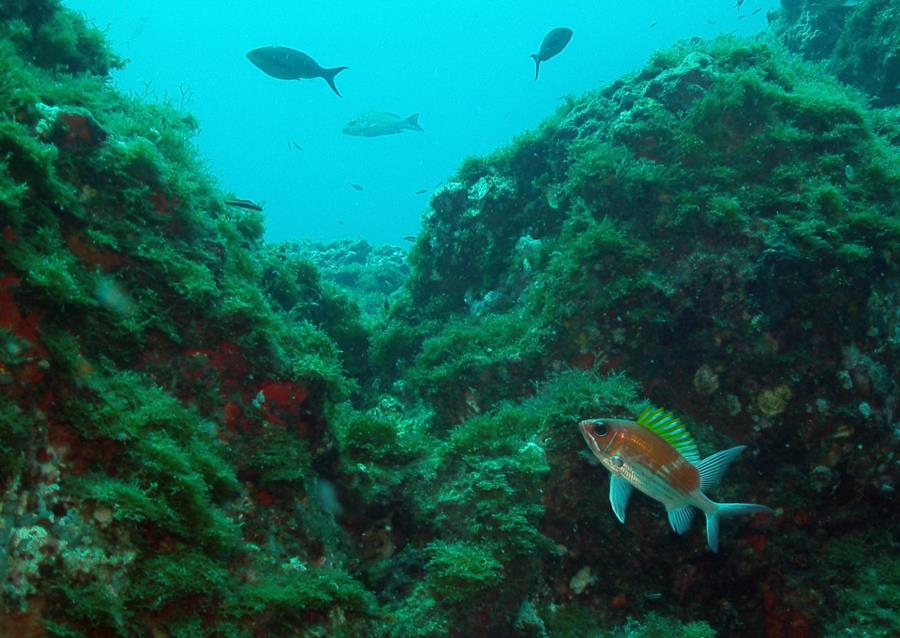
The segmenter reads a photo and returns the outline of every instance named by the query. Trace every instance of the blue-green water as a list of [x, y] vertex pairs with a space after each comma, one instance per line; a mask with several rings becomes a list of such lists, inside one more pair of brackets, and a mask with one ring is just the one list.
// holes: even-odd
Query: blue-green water
[[[489, 2], [466, 0], [451, 3], [393, 2], [287, 2], [142, 0], [138, 1], [74, 0], [66, 3], [106, 29], [113, 48], [130, 62], [113, 76], [120, 88], [154, 100], [167, 99], [196, 115], [202, 128], [196, 144], [225, 189], [265, 203], [267, 240], [363, 238], [376, 243], [402, 243], [402, 236], [417, 233], [428, 194], [415, 194], [447, 179], [466, 156], [488, 153], [554, 112], [562, 95], [583, 93], [642, 66], [655, 51], [680, 39], [730, 33], [749, 35], [765, 28], [767, 11], [778, 6], [773, 0], [749, 0], [738, 7], [733, 0], [626, 2], [584, 0], [556, 3], [502, 0]], [[272, 45], [286, 46], [308, 53], [324, 66], [349, 66], [336, 80], [344, 98], [335, 97], [323, 80], [282, 81], [266, 76], [244, 57], [249, 49]], [[423, 132], [371, 139], [349, 137], [340, 132], [347, 121], [365, 111], [419, 112]], [[557, 25], [573, 28], [574, 37], [563, 53], [543, 65], [537, 83], [530, 54], [536, 52], [545, 33]]]

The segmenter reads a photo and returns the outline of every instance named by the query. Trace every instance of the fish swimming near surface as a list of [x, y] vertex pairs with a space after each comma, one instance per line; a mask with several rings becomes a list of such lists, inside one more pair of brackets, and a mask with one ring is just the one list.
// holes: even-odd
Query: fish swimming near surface
[[689, 529], [697, 508], [706, 515], [707, 545], [714, 552], [718, 551], [720, 518], [757, 513], [774, 514], [771, 509], [763, 505], [739, 503], [717, 503], [708, 498], [704, 492], [718, 483], [724, 473], [745, 446], [739, 446], [718, 452], [701, 460], [696, 444], [682, 424], [668, 412], [647, 407], [636, 421], [600, 418], [581, 421], [579, 427], [588, 447], [610, 473], [609, 499], [616, 517], [623, 524], [630, 496], [635, 488], [666, 506], [670, 526], [677, 534], [685, 534]]
[[424, 131], [418, 123], [419, 113], [414, 113], [405, 119], [393, 113], [383, 112], [369, 112], [360, 115], [353, 119], [342, 129], [343, 133], [351, 136], [372, 137], [402, 133], [404, 130]]
[[286, 47], [262, 47], [250, 51], [245, 55], [253, 64], [272, 77], [285, 80], [308, 79], [319, 77], [323, 78], [337, 95], [341, 96], [335, 84], [334, 79], [337, 74], [350, 67], [343, 66], [330, 68], [323, 68], [310, 56], [302, 52]]
[[539, 70], [541, 62], [548, 60], [561, 52], [568, 44], [573, 34], [571, 29], [564, 27], [560, 27], [552, 30], [545, 36], [542, 42], [538, 53], [530, 55], [534, 60], [536, 65], [535, 72], [535, 80], [538, 79]]
[[351, 183], [350, 185], [353, 189], [357, 191], [361, 191], [363, 190], [363, 186], [359, 184], [355, 183]]

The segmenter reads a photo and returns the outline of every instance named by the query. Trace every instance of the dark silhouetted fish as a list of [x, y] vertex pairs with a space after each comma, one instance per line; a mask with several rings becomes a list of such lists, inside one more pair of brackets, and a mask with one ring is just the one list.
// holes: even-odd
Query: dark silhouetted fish
[[393, 113], [383, 112], [370, 112], [359, 115], [352, 120], [342, 129], [343, 133], [353, 136], [371, 137], [403, 133], [406, 130], [423, 131], [422, 127], [418, 123], [419, 113], [414, 113], [405, 119]]
[[420, 189], [415, 192], [416, 195], [419, 195], [424, 194], [428, 192], [428, 189]]
[[541, 44], [539, 52], [530, 56], [534, 59], [536, 64], [535, 77], [537, 81], [541, 62], [548, 60], [561, 52], [568, 44], [573, 34], [571, 29], [564, 27], [560, 27], [552, 30], [545, 36]]
[[260, 212], [263, 211], [263, 207], [260, 205], [248, 199], [243, 199], [234, 198], [230, 199], [226, 199], [224, 203], [229, 206]]
[[337, 95], [341, 96], [334, 82], [334, 78], [338, 72], [349, 68], [345, 66], [330, 68], [323, 68], [312, 58], [306, 54], [296, 50], [285, 47], [262, 47], [250, 51], [246, 54], [248, 59], [265, 73], [273, 77], [286, 80], [307, 79], [319, 77], [323, 78]]
[[350, 185], [353, 189], [357, 191], [362, 191], [364, 187], [359, 184], [355, 183], [351, 183]]

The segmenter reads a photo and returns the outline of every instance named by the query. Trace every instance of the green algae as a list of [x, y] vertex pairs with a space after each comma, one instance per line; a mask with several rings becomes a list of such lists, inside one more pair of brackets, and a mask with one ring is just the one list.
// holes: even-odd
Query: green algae
[[[353, 317], [356, 308], [337, 290], [324, 288], [314, 271], [283, 262], [262, 246], [260, 216], [226, 209], [189, 143], [197, 122], [167, 105], [148, 105], [113, 92], [102, 77], [115, 62], [97, 32], [54, 2], [4, 4], [3, 78], [0, 203], [3, 340], [2, 433], [3, 489], [24, 489], [35, 495], [16, 507], [4, 505], [3, 522], [17, 540], [39, 520], [48, 540], [41, 555], [22, 546], [3, 566], [3, 624], [11, 613], [40, 608], [38, 621], [50, 635], [250, 635], [260, 629], [282, 634], [288, 627], [361, 636], [377, 614], [375, 601], [345, 568], [334, 521], [314, 513], [307, 487], [333, 444], [326, 413], [355, 386], [344, 371], [365, 358], [366, 334]], [[286, 574], [279, 561], [289, 551], [304, 573]], [[279, 533], [284, 543], [267, 543], [268, 559], [259, 561], [255, 547]], [[321, 300], [321, 309], [303, 305], [309, 299]], [[36, 592], [48, 603], [33, 607]]]
[[[836, 569], [826, 577], [830, 580], [834, 578], [832, 593], [835, 597], [836, 616], [824, 634], [828, 636], [863, 636], [884, 637], [896, 634], [900, 629], [900, 616], [897, 612], [900, 604], [900, 566], [892, 556], [897, 544], [889, 535], [877, 533], [867, 534], [863, 533], [832, 541], [827, 548], [827, 560]], [[868, 556], [871, 560], [861, 561], [860, 556]]]
[[426, 566], [427, 573], [426, 580], [432, 590], [440, 594], [442, 599], [450, 603], [464, 603], [475, 604], [479, 598], [501, 581], [502, 565], [487, 548], [465, 543], [452, 543], [438, 542], [429, 546], [431, 557]]
[[[372, 252], [358, 245], [315, 249], [262, 245], [262, 215], [228, 208], [188, 144], [197, 122], [176, 110], [116, 95], [99, 78], [114, 62], [76, 19], [50, 2], [12, 4], [3, 28], [0, 199], [0, 300], [16, 311], [4, 315], [0, 417], [0, 486], [31, 494], [20, 508], [4, 503], [3, 525], [22, 541], [0, 571], [4, 583], [0, 623], [44, 594], [49, 604], [38, 619], [49, 635], [247, 636], [257, 635], [416, 636], [515, 635], [713, 636], [711, 625], [674, 619], [702, 618], [728, 636], [787, 626], [880, 631], [894, 622], [892, 567], [853, 566], [865, 547], [850, 541], [825, 555], [817, 579], [849, 593], [842, 605], [803, 610], [802, 563], [813, 558], [802, 507], [821, 504], [823, 531], [845, 534], [846, 521], [824, 511], [832, 488], [852, 518], [888, 503], [893, 472], [867, 460], [889, 449], [896, 366], [897, 146], [897, 119], [769, 44], [724, 38], [708, 43], [685, 43], [658, 55], [639, 73], [564, 104], [543, 125], [488, 157], [468, 159], [432, 200], [403, 291], [391, 259], [360, 265]], [[674, 538], [656, 509], [635, 505], [623, 527], [609, 515], [604, 473], [591, 465], [576, 426], [583, 417], [636, 415], [650, 399], [679, 411], [706, 451], [740, 442], [762, 450], [735, 472], [723, 495], [783, 506], [775, 533], [756, 521], [729, 529], [722, 567], [705, 558], [701, 533]], [[583, 591], [571, 582], [584, 566], [604, 578]], [[837, 480], [814, 488], [804, 471], [818, 465]], [[27, 61], [39, 41], [59, 60]], [[47, 42], [46, 25], [62, 30], [58, 41]], [[378, 271], [390, 273], [390, 287], [374, 283]], [[784, 396], [775, 410], [760, 397]], [[353, 252], [353, 268], [335, 266]]]
[[[716, 427], [765, 447], [762, 431], [815, 460], [826, 454], [827, 445], [806, 437], [831, 430], [831, 422], [804, 416], [812, 395], [821, 396], [821, 365], [836, 373], [841, 349], [823, 347], [822, 335], [841, 343], [866, 341], [881, 365], [891, 366], [877, 332], [835, 314], [835, 308], [860, 309], [892, 292], [896, 249], [897, 151], [888, 114], [870, 110], [863, 98], [769, 44], [723, 38], [713, 42], [684, 44], [656, 56], [640, 74], [563, 104], [555, 116], [502, 151], [466, 161], [452, 181], [432, 199], [423, 236], [412, 249], [408, 297], [399, 295], [383, 331], [373, 339], [373, 370], [407, 403], [422, 401], [430, 410], [437, 460], [422, 489], [430, 496], [414, 506], [437, 521], [441, 542], [479, 543], [504, 564], [507, 591], [485, 615], [499, 627], [511, 621], [526, 593], [520, 581], [531, 569], [502, 557], [543, 561], [542, 580], [563, 592], [571, 572], [546, 566], [570, 545], [582, 562], [601, 570], [616, 570], [618, 561], [569, 531], [576, 520], [590, 530], [587, 535], [641, 546], [625, 553], [645, 565], [649, 545], [668, 547], [663, 525], [635, 517], [624, 529], [609, 524], [605, 500], [574, 461], [583, 447], [573, 425], [586, 416], [637, 414], [645, 392], [658, 404], [682, 406], [706, 452], [733, 444]], [[763, 604], [758, 580], [745, 612], [752, 626], [821, 626], [825, 609], [814, 620], [777, 599]], [[865, 429], [854, 400], [840, 391], [828, 394], [845, 407], [840, 416]], [[409, 598], [398, 613], [414, 618], [435, 607]], [[893, 384], [878, 391], [882, 422], [890, 419]], [[781, 467], [791, 485], [794, 457], [777, 466], [764, 462], [772, 486]], [[867, 445], [888, 450], [889, 427], [866, 435]], [[773, 387], [787, 397], [774, 413], [761, 398]], [[742, 500], [754, 489], [739, 477], [726, 488]], [[646, 632], [678, 633], [682, 628], [648, 619]], [[468, 627], [457, 609], [444, 611], [450, 627]], [[680, 568], [675, 560], [657, 576], [670, 581]], [[729, 542], [765, 544], [766, 533]], [[856, 388], [871, 388], [875, 373], [865, 372]], [[638, 524], [643, 539], [620, 535]], [[815, 354], [792, 345], [815, 340]], [[808, 491], [784, 505], [817, 499]], [[722, 590], [735, 586], [706, 572]], [[561, 472], [587, 482], [555, 480]], [[793, 553], [776, 540], [773, 553]], [[702, 623], [686, 631], [709, 633]], [[427, 630], [440, 636], [444, 622]], [[558, 488], [561, 496], [537, 498]], [[722, 616], [712, 625], [730, 627]], [[638, 636], [643, 624], [626, 630]]]

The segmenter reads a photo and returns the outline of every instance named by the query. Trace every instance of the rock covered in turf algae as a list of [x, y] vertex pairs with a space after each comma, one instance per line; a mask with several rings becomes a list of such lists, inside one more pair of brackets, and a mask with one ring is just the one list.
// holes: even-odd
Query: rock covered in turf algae
[[352, 544], [316, 491], [316, 466], [337, 471], [329, 414], [352, 386], [342, 366], [355, 346], [364, 361], [367, 339], [352, 302], [336, 289], [323, 287], [313, 266], [262, 246], [262, 220], [258, 213], [229, 210], [196, 159], [189, 140], [196, 127], [191, 118], [163, 105], [145, 105], [115, 92], [102, 76], [112, 63], [100, 34], [53, 0], [4, 3], [0, 11], [0, 457], [0, 634], [23, 636], [168, 636], [365, 635], [375, 632], [376, 599], [348, 570]]
[[409, 274], [405, 251], [399, 247], [389, 245], [375, 246], [363, 240], [344, 240], [327, 243], [308, 241], [290, 242], [282, 248], [307, 259], [315, 265], [324, 279], [336, 285], [355, 299], [366, 316], [373, 317], [378, 315], [384, 310], [385, 302], [401, 288]]
[[[441, 525], [420, 541], [477, 542], [504, 566], [500, 595], [447, 605], [426, 577], [398, 613], [406, 624], [441, 610], [451, 626], [504, 628], [527, 601], [551, 635], [583, 635], [587, 620], [567, 634], [565, 618], [603, 618], [602, 627], [649, 609], [705, 620], [727, 635], [774, 635], [788, 625], [815, 632], [835, 620], [834, 605], [845, 585], [839, 564], [824, 562], [817, 529], [834, 536], [859, 527], [897, 525], [895, 496], [900, 470], [894, 461], [900, 351], [895, 325], [900, 309], [898, 122], [893, 112], [869, 108], [865, 98], [781, 50], [761, 42], [723, 38], [710, 43], [690, 42], [658, 54], [641, 72], [561, 106], [556, 116], [487, 158], [471, 158], [432, 203], [420, 239], [412, 250], [409, 303], [398, 303], [372, 349], [390, 351], [398, 368], [408, 370], [394, 386], [405, 403], [431, 407], [438, 466], [416, 501], [424, 522], [433, 511]], [[644, 395], [686, 417], [704, 455], [739, 442], [753, 450], [729, 473], [728, 490], [780, 508], [772, 528], [758, 520], [726, 527], [723, 548], [732, 558], [725, 573], [705, 560], [702, 535], [673, 536], [647, 502], [636, 503], [626, 526], [617, 529], [609, 519], [604, 479], [585, 459], [573, 426], [579, 416], [634, 415], [631, 402]], [[572, 599], [571, 578], [586, 566], [605, 577]], [[519, 450], [531, 444], [545, 450], [546, 469], [523, 465]], [[526, 269], [516, 247], [524, 236], [539, 244]], [[496, 292], [517, 304], [486, 311], [479, 302]], [[557, 373], [567, 390], [534, 384]], [[625, 371], [640, 388], [604, 376]], [[819, 467], [828, 471], [830, 490], [818, 488]], [[811, 600], [803, 583], [814, 583], [818, 598]]]
[[879, 106], [900, 105], [900, 8], [895, 0], [847, 0], [840, 2], [821, 2], [814, 0], [783, 0], [781, 9], [774, 17], [774, 30], [789, 49], [813, 61], [823, 61], [839, 79], [868, 92]]

